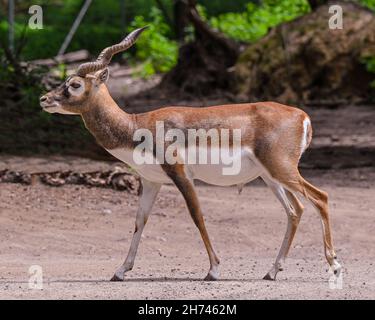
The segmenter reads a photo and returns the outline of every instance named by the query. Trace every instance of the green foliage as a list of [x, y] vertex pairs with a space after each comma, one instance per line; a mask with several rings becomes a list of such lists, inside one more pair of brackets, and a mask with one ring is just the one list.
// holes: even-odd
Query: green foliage
[[[150, 29], [147, 33], [147, 40], [141, 39], [135, 56], [144, 62], [144, 75], [168, 71], [177, 61], [177, 44], [170, 40], [173, 36], [169, 26], [165, 22], [160, 11], [152, 6], [156, 4], [155, 0], [142, 0], [124, 1], [125, 7], [122, 15], [121, 1], [115, 0], [105, 1], [93, 1], [88, 11], [69, 46], [68, 51], [78, 50], [84, 48], [94, 55], [101, 51], [105, 47], [116, 42], [123, 37], [127, 30], [146, 24], [150, 24]], [[306, 0], [284, 0], [280, 1], [264, 0], [262, 6], [254, 5], [256, 1], [246, 0], [231, 1], [217, 0], [200, 0], [199, 12], [215, 27], [236, 39], [246, 41], [253, 41], [266, 33], [268, 28], [299, 15], [307, 11]], [[44, 26], [42, 30], [34, 30], [27, 28], [27, 42], [22, 54], [22, 60], [32, 60], [52, 57], [56, 55], [82, 5], [83, 1], [77, 0], [42, 0], [37, 3], [43, 6], [43, 12]], [[15, 29], [17, 39], [19, 39], [23, 29], [29, 18], [27, 9], [34, 1], [17, 1], [17, 11]], [[6, 19], [0, 21], [0, 35], [6, 36], [7, 26]], [[164, 5], [172, 17], [173, 1], [163, 0]], [[373, 0], [362, 0], [369, 2]]]
[[[20, 66], [15, 66], [7, 62], [4, 56], [0, 56], [0, 96], [7, 98], [14, 98], [21, 103], [27, 102], [31, 103], [37, 101], [38, 98], [43, 89], [41, 82], [42, 76], [46, 71], [42, 69], [35, 69], [28, 71], [24, 68]], [[34, 94], [28, 94], [32, 92]]]
[[[265, 34], [269, 28], [282, 22], [290, 20], [308, 11], [309, 7], [306, 0], [264, 0], [260, 1], [242, 0], [231, 1], [223, 0], [199, 0], [200, 7], [204, 9], [205, 15], [212, 25], [235, 39], [246, 41], [254, 41]], [[153, 22], [155, 12], [149, 9], [156, 5], [156, 0], [135, 0], [123, 2], [125, 6], [122, 11], [121, 1], [115, 0], [107, 0], [105, 1], [93, 1], [69, 47], [69, 51], [78, 50], [84, 48], [94, 55], [100, 52], [102, 48], [115, 42], [122, 38], [134, 18], [142, 16], [145, 21]], [[40, 0], [36, 3], [43, 7], [44, 28], [40, 30], [27, 29], [27, 44], [22, 53], [22, 59], [28, 60], [48, 58], [56, 55], [83, 3], [83, 0]], [[36, 2], [30, 0], [18, 0], [16, 4], [16, 39], [18, 39], [30, 16], [27, 13], [27, 8]], [[0, 1], [0, 34], [6, 34], [6, 5]], [[171, 17], [173, 14], [173, 0], [162, 0]], [[375, 0], [356, 0], [362, 4], [375, 10]], [[167, 31], [166, 37], [172, 37], [171, 33]], [[261, 7], [255, 4], [262, 3]]]
[[[0, 116], [2, 123], [0, 138], [0, 152], [13, 152], [23, 144], [22, 136], [26, 134], [30, 134], [35, 126], [41, 123], [48, 123], [49, 117], [41, 117], [41, 113], [36, 113], [32, 106], [38, 106], [38, 98], [44, 89], [41, 84], [41, 74], [40, 70], [34, 70], [29, 73], [12, 65], [5, 60], [4, 55], [0, 59], [0, 95], [2, 99], [2, 106], [0, 109]], [[20, 148], [31, 148], [25, 144]]]
[[365, 61], [366, 67], [369, 72], [375, 73], [375, 57], [370, 57], [372, 58], [366, 58]]
[[[248, 3], [252, 1], [250, 0], [237, 0], [233, 1], [223, 0], [200, 0], [198, 1], [201, 6], [205, 7], [208, 15], [211, 16], [215, 16], [228, 12], [239, 12], [243, 11], [244, 7]], [[255, 1], [254, 0], [251, 2], [256, 3], [261, 1]]]
[[8, 62], [3, 55], [0, 55], [0, 95], [2, 103], [0, 110], [1, 127], [0, 128], [0, 153], [21, 154], [48, 153], [59, 153], [64, 152], [77, 154], [81, 154], [87, 151], [90, 153], [94, 145], [92, 139], [84, 128], [82, 123], [78, 117], [68, 117], [54, 116], [41, 110], [39, 103], [39, 98], [46, 90], [44, 87], [42, 79], [46, 73], [46, 69], [32, 68], [15, 65]]
[[143, 36], [141, 36], [137, 42], [136, 59], [143, 62], [143, 66], [141, 76], [146, 77], [150, 76], [156, 73], [163, 73], [169, 71], [177, 63], [178, 50], [178, 46], [176, 42], [169, 39], [168, 37], [171, 33], [170, 27], [164, 22], [161, 12], [155, 7], [151, 7], [150, 18], [147, 22], [143, 16], [136, 16], [128, 31], [148, 25], [149, 27]]
[[263, 36], [268, 32], [269, 28], [273, 27], [283, 22], [290, 21], [300, 16], [309, 12], [310, 8], [308, 2], [305, 0], [281, 0], [277, 1], [273, 0], [263, 0], [261, 6], [258, 6], [253, 3], [247, 3], [245, 12], [237, 13], [226, 13], [216, 17], [212, 17], [209, 21], [211, 25], [234, 39], [246, 42], [251, 42], [255, 41]]
[[375, 0], [359, 0], [359, 3], [375, 11]]
[[[43, 29], [34, 29], [27, 28], [26, 33], [27, 42], [22, 54], [22, 59], [29, 60], [48, 58], [56, 55], [77, 15], [80, 9], [80, 1], [70, 0], [64, 2], [64, 6], [54, 6], [46, 4], [43, 8]], [[120, 11], [114, 7], [107, 4], [108, 8], [104, 9], [104, 1], [94, 1], [92, 5], [74, 37], [68, 49], [72, 51], [84, 48], [95, 54], [101, 51], [102, 48], [116, 41], [124, 35], [125, 31], [121, 30], [120, 19], [115, 19], [111, 11], [116, 12]], [[24, 27], [27, 23], [30, 16], [21, 13], [16, 15], [15, 30], [16, 43], [19, 39]], [[7, 23], [4, 19], [0, 24], [0, 35], [4, 36], [7, 31]], [[103, 13], [99, 14], [101, 9], [103, 9]], [[95, 37], [95, 41], [91, 40]]]

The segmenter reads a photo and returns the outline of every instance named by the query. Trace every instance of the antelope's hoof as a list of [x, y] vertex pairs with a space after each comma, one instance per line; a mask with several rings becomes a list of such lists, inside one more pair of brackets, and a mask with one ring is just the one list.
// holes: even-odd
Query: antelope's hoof
[[336, 277], [339, 277], [342, 270], [342, 266], [338, 262], [336, 257], [333, 264], [331, 267], [333, 272]]
[[210, 273], [208, 273], [206, 277], [205, 276], [204, 281], [217, 281], [218, 279], [218, 277], [213, 275]]
[[120, 277], [116, 274], [114, 274], [114, 275], [111, 279], [110, 281], [117, 282], [124, 281], [124, 280], [123, 276], [122, 278]]
[[275, 281], [276, 280], [276, 276], [274, 277], [272, 277], [268, 272], [263, 278], [263, 280]]

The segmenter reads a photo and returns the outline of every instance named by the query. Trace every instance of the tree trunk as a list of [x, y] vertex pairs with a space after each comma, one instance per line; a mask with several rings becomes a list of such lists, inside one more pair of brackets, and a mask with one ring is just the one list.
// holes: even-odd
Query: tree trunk
[[327, 0], [308, 0], [308, 2], [310, 5], [312, 11], [317, 10], [315, 9], [322, 5], [326, 4], [329, 1]]
[[187, 4], [184, 0], [174, 0], [173, 10], [174, 16], [174, 24], [175, 34], [178, 41], [181, 42], [184, 40], [185, 34], [185, 29], [188, 24], [189, 20], [188, 16], [189, 12], [189, 8]]
[[[194, 27], [195, 33], [195, 40], [182, 46], [179, 52], [179, 58], [176, 67], [164, 76], [161, 86], [167, 88], [173, 89], [173, 92], [179, 91], [196, 95], [206, 95], [214, 93], [217, 89], [221, 91], [229, 88], [229, 77], [228, 69], [235, 64], [240, 52], [240, 45], [236, 42], [217, 31], [212, 29], [200, 16], [196, 8], [196, 0], [188, 0], [184, 10], [180, 8], [182, 16], [186, 18]], [[177, 0], [175, 5], [183, 6], [177, 2], [187, 2]], [[182, 22], [180, 27], [185, 26]]]

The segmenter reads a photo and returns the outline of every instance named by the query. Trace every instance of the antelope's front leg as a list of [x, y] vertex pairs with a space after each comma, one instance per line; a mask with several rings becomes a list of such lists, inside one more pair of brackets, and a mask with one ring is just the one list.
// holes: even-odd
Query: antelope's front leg
[[207, 231], [205, 225], [203, 216], [197, 195], [195, 191], [194, 184], [190, 178], [186, 176], [185, 171], [183, 165], [168, 166], [166, 164], [163, 168], [167, 174], [171, 179], [184, 197], [187, 206], [190, 214], [197, 228], [198, 228], [207, 251], [209, 257], [210, 265], [210, 269], [207, 275], [204, 280], [210, 281], [213, 280], [217, 280], [219, 275], [218, 272], [218, 267], [220, 262], [214, 250], [212, 245]]
[[153, 205], [156, 199], [156, 197], [160, 189], [161, 184], [155, 183], [142, 179], [142, 192], [136, 218], [135, 229], [132, 240], [130, 248], [127, 256], [123, 265], [118, 268], [111, 280], [112, 281], [123, 281], [125, 272], [132, 270], [137, 251], [143, 230], [147, 221]]

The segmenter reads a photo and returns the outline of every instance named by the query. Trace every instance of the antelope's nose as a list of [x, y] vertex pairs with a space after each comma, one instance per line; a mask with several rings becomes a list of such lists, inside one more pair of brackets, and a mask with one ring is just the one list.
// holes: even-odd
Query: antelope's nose
[[46, 102], [47, 100], [48, 99], [46, 95], [43, 95], [45, 96], [40, 97], [40, 102]]

